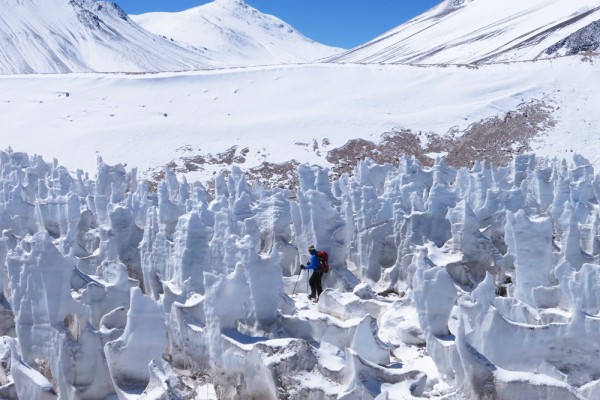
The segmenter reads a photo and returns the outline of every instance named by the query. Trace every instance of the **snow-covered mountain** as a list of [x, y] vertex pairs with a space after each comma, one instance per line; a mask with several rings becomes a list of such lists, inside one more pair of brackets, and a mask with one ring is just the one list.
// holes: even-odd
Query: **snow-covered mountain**
[[596, 51], [600, 45], [600, 33], [597, 22], [600, 18], [600, 5], [597, 0], [573, 0], [567, 1], [545, 0], [445, 0], [427, 12], [374, 39], [339, 56], [332, 57], [327, 61], [340, 62], [380, 63], [459, 64], [521, 61], [573, 54], [583, 51]]
[[247, 4], [242, 0], [216, 0], [211, 3], [184, 11], [174, 13], [158, 12], [129, 16], [135, 21], [149, 31], [205, 51], [214, 58], [221, 60], [232, 66], [256, 65], [309, 62], [342, 52], [342, 49], [326, 46], [308, 39], [288, 24], [276, 17], [264, 14]]
[[168, 40], [148, 32], [130, 20], [125, 13], [113, 3], [88, 0], [0, 0], [0, 74], [43, 73], [86, 72], [94, 71], [107, 72], [141, 72], [191, 70], [223, 65], [220, 61], [211, 60], [200, 51], [191, 51], [175, 44]]

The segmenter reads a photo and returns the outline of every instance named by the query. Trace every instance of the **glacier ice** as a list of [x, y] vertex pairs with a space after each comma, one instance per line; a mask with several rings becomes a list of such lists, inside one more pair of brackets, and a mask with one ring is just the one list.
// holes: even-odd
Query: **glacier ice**
[[[225, 399], [269, 399], [554, 398], [593, 399], [600, 393], [600, 347], [596, 338], [600, 327], [600, 216], [600, 178], [585, 159], [577, 155], [570, 162], [520, 155], [509, 168], [476, 163], [470, 170], [450, 168], [439, 158], [433, 167], [423, 167], [414, 159], [402, 158], [397, 165], [378, 166], [369, 160], [359, 161], [353, 173], [331, 181], [327, 170], [304, 165], [298, 168], [299, 186], [293, 191], [250, 184], [239, 167], [216, 177], [214, 191], [165, 170], [165, 179], [154, 190], [132, 170], [105, 164], [100, 157], [95, 178], [80, 171], [73, 173], [36, 155], [0, 151], [0, 335], [0, 397], [10, 399], [196, 399], [210, 386], [211, 397]], [[325, 289], [317, 305], [306, 299], [307, 272], [299, 269], [310, 243], [329, 252], [331, 269], [324, 279]]]

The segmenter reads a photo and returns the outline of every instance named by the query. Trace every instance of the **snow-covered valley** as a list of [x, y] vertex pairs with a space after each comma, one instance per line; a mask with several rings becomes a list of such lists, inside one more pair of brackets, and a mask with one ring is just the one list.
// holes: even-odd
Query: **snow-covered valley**
[[[113, 3], [84, 0], [0, 0], [0, 357], [0, 400], [401, 400], [412, 399], [463, 400], [600, 399], [600, 295], [600, 111], [598, 5], [595, 0], [554, 1], [446, 0], [426, 13], [347, 53], [309, 40], [289, 24], [237, 0], [220, 0], [179, 13], [152, 13], [129, 17]], [[315, 302], [308, 296], [317, 274], [306, 269], [310, 245], [329, 254], [330, 271], [323, 276], [324, 291]]]

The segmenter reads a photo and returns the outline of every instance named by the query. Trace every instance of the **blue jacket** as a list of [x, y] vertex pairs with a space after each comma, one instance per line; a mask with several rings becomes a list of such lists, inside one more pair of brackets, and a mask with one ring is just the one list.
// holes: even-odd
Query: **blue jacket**
[[316, 253], [311, 255], [311, 258], [309, 262], [307, 262], [306, 269], [315, 270], [313, 271], [318, 271], [318, 270], [320, 266], [320, 261], [317, 254]]

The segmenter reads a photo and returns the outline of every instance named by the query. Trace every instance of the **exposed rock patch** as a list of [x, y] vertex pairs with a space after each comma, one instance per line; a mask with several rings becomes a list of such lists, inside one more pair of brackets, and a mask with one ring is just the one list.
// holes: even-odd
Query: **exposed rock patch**
[[380, 142], [376, 143], [362, 139], [351, 140], [343, 146], [328, 152], [327, 160], [335, 165], [332, 169], [338, 175], [345, 172], [351, 173], [357, 160], [369, 158], [380, 164], [396, 162], [401, 156], [405, 155], [417, 158], [424, 165], [432, 166], [435, 156], [432, 154], [445, 155], [447, 164], [456, 167], [470, 167], [476, 160], [485, 161], [500, 166], [504, 166], [511, 162], [514, 156], [532, 150], [529, 142], [555, 124], [552, 114], [552, 107], [542, 101], [536, 101], [521, 106], [515, 111], [474, 123], [464, 131], [452, 130], [444, 137], [433, 133], [414, 132], [410, 130], [395, 131], [384, 134]]
[[483, 160], [493, 163], [498, 166], [504, 166], [511, 162], [515, 156], [532, 150], [530, 144], [531, 140], [556, 124], [551, 113], [553, 108], [543, 102], [535, 102], [521, 106], [517, 111], [478, 122], [472, 125], [461, 135], [457, 135], [449, 140], [429, 145], [427, 152], [449, 151], [445, 162], [455, 167], [470, 167], [475, 160]]
[[294, 188], [298, 185], [297, 167], [301, 164], [294, 160], [283, 163], [273, 163], [265, 162], [258, 167], [252, 168], [246, 172], [251, 181], [256, 181], [267, 187], [277, 186], [281, 188]]
[[[351, 173], [358, 160], [369, 158], [379, 164], [396, 163], [404, 155], [418, 159], [422, 165], [431, 166], [437, 156], [445, 156], [447, 164], [456, 167], [471, 167], [476, 160], [483, 161], [499, 166], [507, 166], [515, 156], [532, 150], [530, 142], [556, 124], [552, 116], [553, 107], [546, 102], [537, 100], [523, 104], [513, 111], [473, 123], [466, 130], [451, 129], [444, 135], [432, 132], [417, 132], [407, 129], [383, 133], [378, 142], [358, 138], [350, 140], [343, 146], [329, 150], [330, 140], [326, 138], [321, 140], [314, 139], [307, 143], [295, 142], [296, 145], [306, 147], [307, 151], [324, 158], [331, 164], [332, 176], [336, 177], [344, 173]], [[176, 172], [185, 173], [205, 170], [209, 166], [226, 168], [234, 164], [239, 165], [244, 164], [251, 149], [233, 146], [223, 152], [215, 154], [195, 152], [190, 145], [177, 149], [183, 155], [165, 166]], [[295, 159], [282, 163], [273, 163], [265, 161], [259, 166], [246, 168], [246, 173], [251, 180], [259, 182], [267, 187], [278, 187], [294, 189], [298, 182], [296, 169], [300, 162]], [[163, 170], [149, 173], [154, 184], [165, 178]]]
[[383, 134], [380, 142], [376, 143], [362, 139], [354, 139], [349, 141], [343, 146], [329, 152], [326, 158], [330, 163], [334, 164], [333, 170], [337, 176], [345, 172], [351, 173], [358, 160], [368, 158], [372, 158], [377, 164], [392, 163], [397, 162], [402, 155], [406, 155], [417, 158], [424, 165], [432, 165], [432, 160], [425, 155], [421, 140], [418, 135], [409, 130], [402, 130]]
[[550, 55], [556, 54], [567, 55], [567, 56], [581, 53], [597, 51], [600, 47], [600, 21], [595, 21], [585, 27], [577, 31], [550, 47], [545, 52], [545, 54]]

